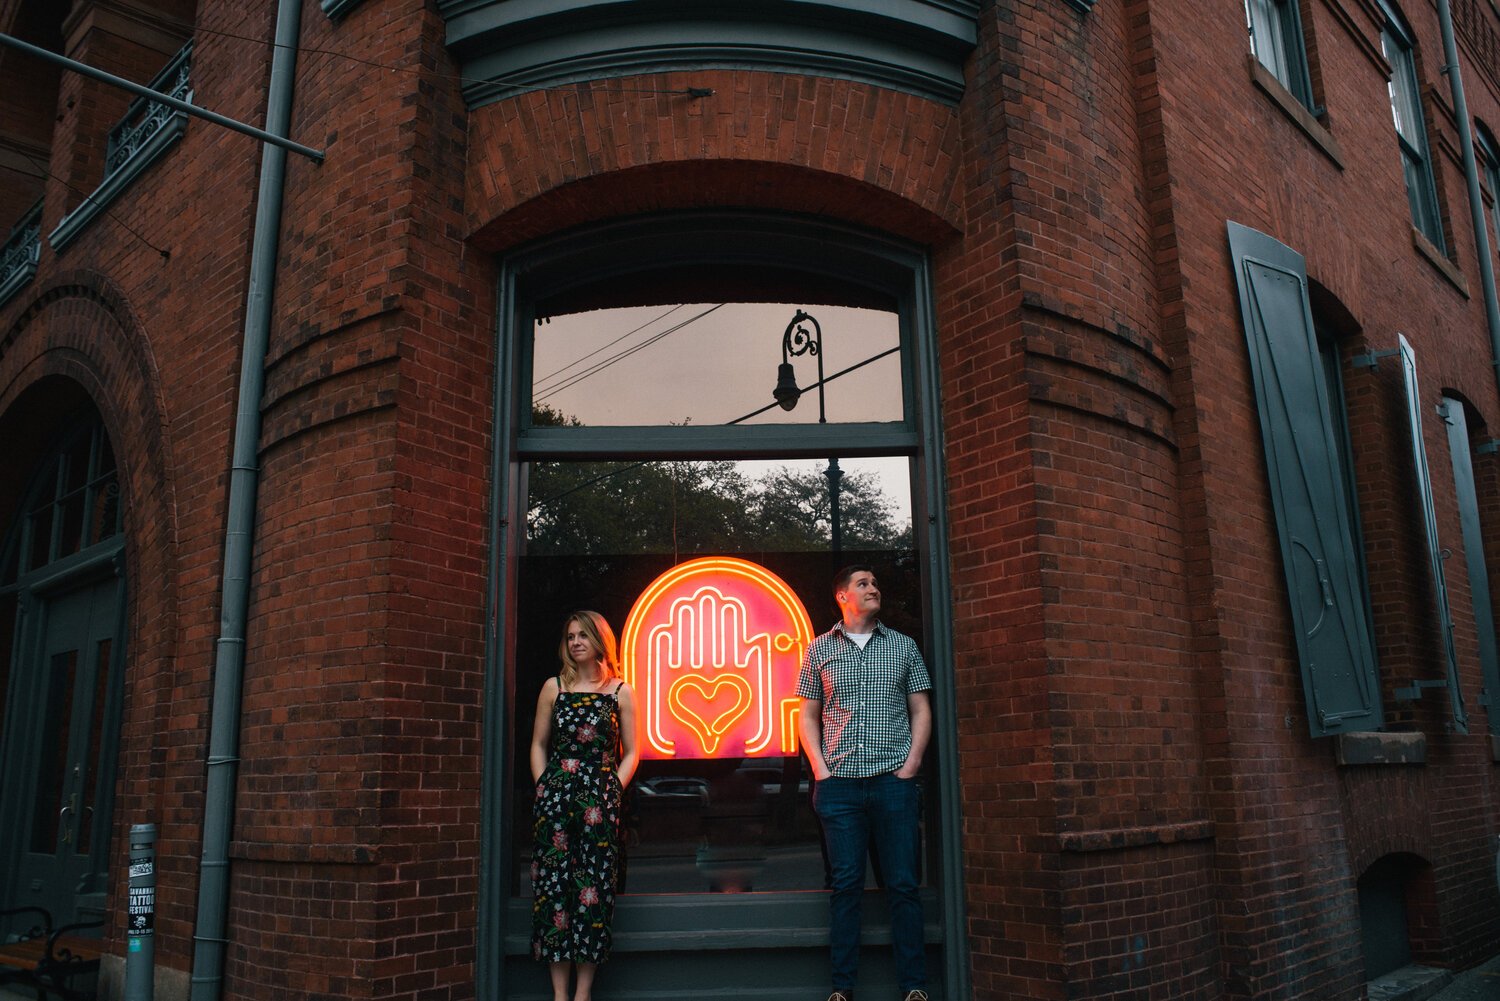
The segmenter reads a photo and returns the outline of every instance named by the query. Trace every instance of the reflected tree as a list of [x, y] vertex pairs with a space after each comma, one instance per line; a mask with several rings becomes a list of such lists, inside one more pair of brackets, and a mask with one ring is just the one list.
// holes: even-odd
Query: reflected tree
[[[535, 462], [530, 467], [527, 549], [534, 554], [672, 553], [682, 555], [728, 551], [819, 551], [829, 548], [830, 514], [827, 479], [820, 470], [781, 466], [754, 480], [744, 475], [732, 460], [636, 462]], [[872, 473], [855, 472], [844, 475], [841, 491], [844, 548], [882, 550], [910, 547], [910, 527], [897, 527], [895, 506]], [[581, 426], [579, 421], [543, 404], [532, 409], [534, 426]]]

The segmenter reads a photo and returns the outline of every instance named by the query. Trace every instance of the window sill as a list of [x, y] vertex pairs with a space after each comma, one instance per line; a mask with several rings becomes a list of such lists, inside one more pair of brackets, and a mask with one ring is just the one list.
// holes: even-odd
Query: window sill
[[1434, 266], [1466, 299], [1471, 297], [1465, 278], [1453, 263], [1419, 230], [1413, 227], [1412, 232], [1413, 244], [1416, 250]]
[[1314, 143], [1340, 170], [1344, 169], [1342, 147], [1324, 125], [1252, 54], [1248, 58], [1252, 82], [1302, 131], [1311, 139]]
[[1426, 736], [1417, 732], [1354, 732], [1337, 735], [1335, 743], [1337, 762], [1340, 766], [1371, 765], [1421, 765], [1426, 763]]

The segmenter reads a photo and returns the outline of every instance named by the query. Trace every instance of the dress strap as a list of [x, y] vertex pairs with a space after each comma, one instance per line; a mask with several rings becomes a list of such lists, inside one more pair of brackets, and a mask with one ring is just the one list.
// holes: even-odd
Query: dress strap
[[617, 695], [619, 691], [623, 685], [623, 679], [619, 680], [611, 693], [613, 695]]

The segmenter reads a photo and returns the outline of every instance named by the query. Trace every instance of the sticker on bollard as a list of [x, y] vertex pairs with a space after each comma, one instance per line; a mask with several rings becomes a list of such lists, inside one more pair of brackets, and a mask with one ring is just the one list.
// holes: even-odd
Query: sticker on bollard
[[129, 888], [129, 923], [127, 934], [134, 936], [154, 935], [154, 886]]

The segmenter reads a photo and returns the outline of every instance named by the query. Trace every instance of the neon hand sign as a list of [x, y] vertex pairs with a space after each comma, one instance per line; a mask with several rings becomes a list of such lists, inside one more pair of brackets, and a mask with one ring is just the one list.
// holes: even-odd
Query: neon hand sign
[[620, 651], [624, 676], [637, 692], [639, 741], [642, 758], [673, 758], [789, 756], [798, 753], [796, 680], [803, 652], [812, 639], [812, 626], [802, 603], [779, 577], [757, 564], [731, 557], [708, 557], [682, 563], [658, 577], [637, 599], [625, 623]]

